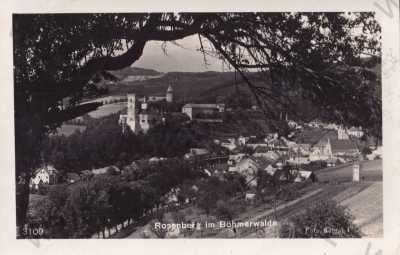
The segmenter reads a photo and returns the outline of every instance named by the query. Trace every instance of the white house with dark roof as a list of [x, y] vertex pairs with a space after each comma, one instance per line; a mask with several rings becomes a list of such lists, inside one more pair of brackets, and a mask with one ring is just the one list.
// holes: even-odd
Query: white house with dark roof
[[246, 180], [246, 183], [250, 186], [256, 186], [257, 184], [256, 175], [259, 169], [260, 169], [260, 165], [258, 161], [253, 157], [245, 157], [240, 160], [235, 166], [229, 167], [228, 171], [231, 172], [236, 172], [244, 176]]
[[328, 142], [326, 146], [328, 147], [331, 153], [331, 156], [357, 156], [360, 152], [355, 142], [351, 140], [328, 140]]
[[115, 173], [119, 173], [121, 172], [119, 168], [113, 165], [109, 166], [107, 166], [102, 168], [94, 169], [91, 170], [91, 172], [95, 175], [106, 174]]
[[225, 104], [201, 104], [187, 103], [189, 104], [185, 104], [182, 108], [182, 113], [186, 114], [191, 120], [196, 119], [197, 114], [198, 115], [208, 115], [213, 116], [213, 114], [220, 113], [225, 111]]
[[57, 183], [58, 171], [51, 165], [46, 165], [34, 171], [33, 176], [30, 181], [30, 185], [31, 187], [38, 188], [39, 183], [40, 184], [55, 184]]
[[225, 148], [231, 151], [237, 148], [236, 140], [233, 138], [229, 138], [227, 139], [222, 139], [220, 143], [220, 146]]
[[250, 136], [246, 142], [245, 146], [248, 147], [255, 149], [255, 148], [260, 147], [268, 147], [268, 143], [267, 143], [265, 138], [258, 137], [254, 136]]
[[353, 137], [360, 138], [364, 135], [364, 133], [362, 129], [363, 128], [357, 127], [359, 128], [355, 127], [351, 127], [351, 128], [347, 130], [348, 135]]
[[360, 152], [355, 142], [349, 139], [347, 140], [332, 139], [328, 139], [328, 140], [324, 146], [320, 147], [315, 147], [310, 155], [310, 159], [311, 161], [320, 160], [329, 160], [327, 159], [343, 156], [353, 157], [359, 155]]

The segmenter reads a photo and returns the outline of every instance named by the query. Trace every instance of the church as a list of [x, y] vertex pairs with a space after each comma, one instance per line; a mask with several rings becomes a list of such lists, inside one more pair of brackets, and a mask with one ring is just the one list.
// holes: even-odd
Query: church
[[[127, 94], [127, 114], [121, 114], [119, 118], [119, 123], [122, 127], [123, 133], [129, 127], [132, 132], [136, 133], [136, 134], [140, 132], [147, 133], [148, 130], [165, 119], [164, 113], [160, 109], [156, 109], [152, 106], [152, 102], [164, 101], [168, 103], [173, 103], [173, 90], [171, 84], [167, 90], [165, 96], [156, 96], [152, 95], [147, 97], [145, 96], [141, 98], [136, 98], [136, 94]], [[139, 107], [137, 107], [137, 102], [141, 102]]]

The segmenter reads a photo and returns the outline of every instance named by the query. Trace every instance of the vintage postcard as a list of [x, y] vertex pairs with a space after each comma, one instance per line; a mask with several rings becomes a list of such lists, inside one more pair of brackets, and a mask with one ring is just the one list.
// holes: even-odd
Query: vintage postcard
[[233, 9], [175, 9], [130, 8], [123, 11], [82, 9], [46, 11], [16, 9], [7, 16], [10, 33], [11, 84], [4, 84], [11, 90], [8, 107], [11, 111], [13, 168], [7, 171], [15, 182], [8, 203], [13, 203], [14, 230], [6, 235], [16, 244], [28, 240], [40, 250], [49, 243], [66, 245], [76, 239], [104, 244], [104, 239], [131, 239], [126, 245], [144, 245], [140, 240], [176, 239], [227, 242], [237, 238], [242, 245], [250, 247], [253, 241], [265, 245], [277, 241], [286, 247], [289, 241], [310, 253], [310, 240], [326, 247], [314, 250], [318, 254], [336, 254], [341, 241], [357, 254], [382, 254], [383, 249], [392, 255], [400, 241], [398, 212], [395, 205], [387, 205], [389, 197], [395, 204], [399, 178], [395, 173], [396, 147], [396, 105], [399, 64], [399, 2], [378, 0], [366, 8], [361, 2], [350, 7], [328, 5], [313, 9], [305, 0], [302, 7]]

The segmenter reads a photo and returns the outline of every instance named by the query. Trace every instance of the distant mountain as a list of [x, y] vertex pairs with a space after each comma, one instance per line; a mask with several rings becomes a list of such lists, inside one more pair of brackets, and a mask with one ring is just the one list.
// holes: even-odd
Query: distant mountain
[[[152, 77], [148, 76], [144, 79], [141, 79], [142, 75], [136, 75], [136, 79], [130, 74], [121, 79], [116, 86], [109, 87], [109, 93], [113, 95], [120, 95], [130, 93], [135, 93], [141, 95], [147, 95], [165, 93], [169, 85], [173, 87], [175, 97], [180, 101], [202, 101], [208, 98], [211, 102], [215, 101], [215, 97], [226, 94], [228, 90], [234, 89], [235, 85], [235, 76], [233, 72], [169, 72], [164, 74], [154, 71]], [[128, 72], [124, 72], [125, 76]]]
[[[156, 70], [132, 67], [128, 67], [117, 71], [109, 71], [110, 75], [117, 77], [117, 81], [113, 82], [108, 88], [108, 95], [124, 95], [128, 93], [135, 93], [140, 96], [145, 95], [165, 94], [168, 87], [170, 84], [174, 91], [174, 97], [177, 101], [201, 103], [223, 102], [234, 105], [238, 104], [242, 105], [257, 104], [247, 84], [237, 75], [233, 72], [217, 72], [213, 71], [205, 72], [171, 72], [163, 73]], [[295, 106], [294, 111], [298, 112], [299, 118], [303, 119], [314, 118], [316, 108], [306, 99], [300, 98], [301, 92], [293, 90], [288, 92], [292, 96], [290, 103]], [[380, 60], [369, 58], [363, 58], [361, 64], [365, 65], [380, 77], [381, 65]], [[265, 74], [263, 80], [255, 80], [256, 76], [260, 76], [260, 73], [248, 74], [250, 79], [258, 86], [271, 86], [270, 82], [266, 79], [269, 75]], [[282, 111], [276, 107], [275, 112]]]
[[[129, 77], [151, 77], [155, 76], [155, 77], [163, 75], [163, 73], [157, 71], [152, 69], [148, 69], [136, 67], [127, 67], [122, 69], [114, 71], [106, 71], [116, 77], [121, 81], [123, 81], [127, 79], [129, 79]], [[136, 79], [131, 79], [134, 80]]]

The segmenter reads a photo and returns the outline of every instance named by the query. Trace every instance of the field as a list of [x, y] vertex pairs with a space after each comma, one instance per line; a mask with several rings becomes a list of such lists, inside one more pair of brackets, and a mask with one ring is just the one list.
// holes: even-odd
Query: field
[[29, 197], [29, 201], [28, 210], [27, 214], [30, 215], [35, 215], [38, 213], [35, 211], [35, 207], [36, 209], [38, 203], [43, 200], [48, 198], [47, 197], [47, 196], [36, 194], [30, 194]]
[[75, 132], [76, 130], [80, 130], [81, 132], [85, 130], [86, 128], [86, 126], [79, 125], [65, 124], [64, 124], [60, 126], [62, 127], [57, 128], [57, 135], [62, 135], [69, 136]]
[[89, 113], [89, 116], [93, 118], [100, 118], [111, 114], [116, 113], [122, 110], [126, 107], [126, 102], [121, 102], [117, 103], [104, 105], [100, 107], [96, 110]]
[[[276, 215], [279, 222], [288, 220], [291, 217], [304, 211], [307, 207], [313, 205], [318, 201], [325, 201], [331, 199], [348, 208], [355, 218], [355, 223], [360, 227], [363, 237], [382, 237], [383, 233], [383, 206], [382, 202], [383, 198], [382, 183], [382, 160], [364, 161], [363, 164], [362, 181], [357, 183], [351, 182], [352, 174], [352, 165], [347, 165], [321, 170], [318, 174], [324, 181], [312, 184], [301, 190], [300, 196], [293, 200], [279, 204], [276, 210]], [[259, 237], [268, 238], [275, 237], [276, 233], [265, 230], [260, 234], [259, 228], [245, 228], [239, 229], [233, 234], [230, 228], [216, 229], [206, 231], [196, 231], [188, 237], [217, 238], [225, 238], [234, 236], [244, 238], [254, 238]], [[245, 211], [239, 213], [234, 217], [234, 221], [250, 221], [255, 222], [265, 220], [270, 221], [274, 216], [274, 210], [268, 202], [257, 206], [247, 205]], [[184, 215], [185, 219], [193, 222], [215, 221], [215, 218], [206, 216], [204, 212], [198, 211], [195, 207], [191, 207], [191, 211], [195, 210], [197, 215], [185, 213], [187, 209], [181, 210], [179, 214]], [[150, 233], [150, 223], [134, 230], [127, 238], [139, 238], [143, 229]]]
[[[330, 168], [323, 169], [315, 172], [319, 182], [341, 182], [352, 181], [352, 174], [353, 174], [352, 170], [353, 164], [345, 164]], [[374, 160], [372, 161], [362, 161], [361, 166], [360, 179], [366, 181], [382, 181], [382, 160]]]
[[355, 218], [355, 222], [361, 229], [363, 236], [368, 237], [383, 237], [383, 191], [382, 182], [375, 182], [360, 192], [348, 198], [341, 201], [341, 204], [347, 207]]

